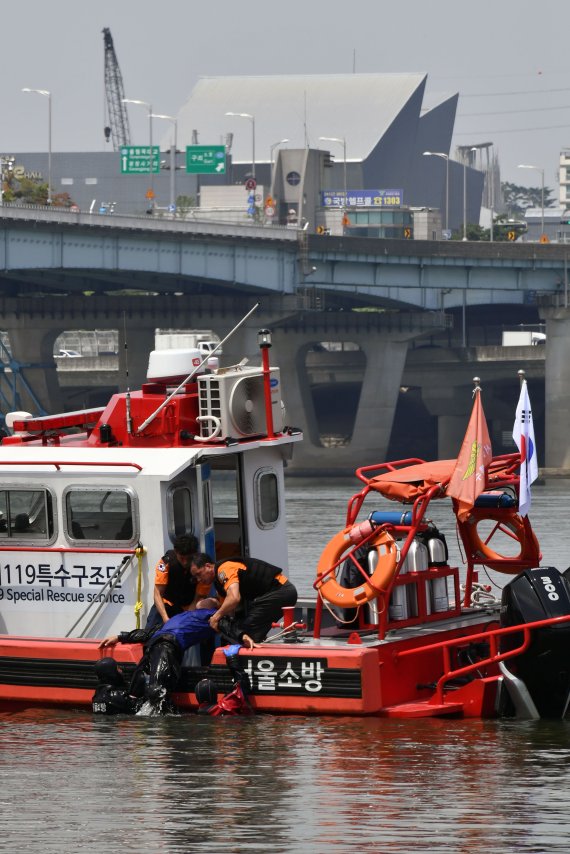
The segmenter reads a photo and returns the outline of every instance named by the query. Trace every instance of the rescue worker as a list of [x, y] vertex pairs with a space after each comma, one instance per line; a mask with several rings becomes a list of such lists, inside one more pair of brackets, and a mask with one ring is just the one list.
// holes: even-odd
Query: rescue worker
[[96, 662], [96, 670], [100, 683], [93, 698], [93, 711], [106, 714], [133, 713], [139, 710], [145, 700], [149, 701], [157, 713], [175, 711], [169, 699], [169, 693], [174, 690], [179, 680], [184, 652], [192, 646], [202, 641], [215, 639], [214, 631], [209, 624], [209, 619], [215, 612], [218, 602], [214, 599], [204, 599], [197, 609], [183, 612], [170, 619], [162, 626], [156, 625], [149, 630], [137, 629], [104, 639], [100, 645], [101, 649], [111, 648], [117, 644], [144, 644], [143, 655], [128, 686], [112, 657]]
[[127, 682], [124, 673], [118, 666], [116, 661], [110, 657], [106, 657], [96, 662], [94, 668], [99, 681], [92, 700], [92, 709], [94, 713], [111, 715], [116, 714], [136, 714], [144, 702], [144, 698], [134, 695], [130, 686]]
[[198, 539], [192, 535], [183, 535], [174, 539], [172, 549], [167, 551], [157, 564], [155, 570], [154, 604], [149, 612], [145, 629], [165, 623], [168, 619], [185, 610], [194, 608], [197, 600], [208, 596], [209, 588], [201, 587], [198, 591], [196, 581], [193, 577], [190, 570], [193, 555], [198, 551]]
[[193, 558], [191, 570], [198, 583], [205, 586], [213, 583], [222, 603], [208, 621], [211, 627], [251, 648], [265, 639], [273, 623], [281, 618], [283, 607], [296, 605], [298, 591], [278, 567], [256, 558], [240, 557], [222, 560], [215, 564], [209, 555], [202, 553]]
[[223, 650], [233, 681], [233, 690], [218, 700], [218, 689], [212, 679], [205, 678], [196, 684], [195, 695], [198, 702], [198, 714], [206, 714], [212, 716], [235, 715], [249, 715], [255, 713], [249, 702], [248, 696], [251, 692], [251, 686], [248, 675], [242, 668], [239, 654], [240, 644], [229, 647]]

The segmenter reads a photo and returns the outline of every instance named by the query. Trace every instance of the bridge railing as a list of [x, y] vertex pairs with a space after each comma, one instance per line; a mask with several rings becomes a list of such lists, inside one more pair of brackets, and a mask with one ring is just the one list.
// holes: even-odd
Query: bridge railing
[[294, 243], [298, 240], [298, 230], [284, 226], [264, 224], [253, 221], [233, 222], [224, 220], [224, 213], [220, 212], [220, 221], [214, 219], [211, 209], [201, 215], [197, 208], [186, 218], [171, 218], [164, 215], [131, 215], [83, 211], [60, 207], [48, 209], [44, 206], [2, 204], [0, 208], [0, 220], [7, 220], [54, 224], [80, 225], [89, 227], [152, 231], [179, 234], [209, 234], [239, 238], [254, 238], [283, 241]]

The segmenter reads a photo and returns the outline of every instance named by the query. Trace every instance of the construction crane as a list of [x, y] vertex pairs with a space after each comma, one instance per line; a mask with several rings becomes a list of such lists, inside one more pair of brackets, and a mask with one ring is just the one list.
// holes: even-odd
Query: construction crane
[[114, 150], [118, 151], [122, 145], [130, 145], [130, 131], [126, 106], [123, 102], [124, 96], [124, 90], [122, 77], [114, 47], [112, 36], [109, 28], [104, 28], [105, 68], [105, 85], [108, 125], [103, 129], [107, 143], [112, 139]]

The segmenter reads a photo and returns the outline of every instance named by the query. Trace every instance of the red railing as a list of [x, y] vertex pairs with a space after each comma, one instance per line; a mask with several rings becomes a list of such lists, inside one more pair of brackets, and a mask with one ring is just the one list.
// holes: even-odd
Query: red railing
[[[450, 680], [507, 659], [515, 657], [526, 651], [530, 643], [532, 631], [538, 628], [543, 628], [570, 622], [570, 615], [561, 616], [514, 626], [486, 630], [482, 632], [407, 650], [403, 650], [395, 653], [395, 658], [402, 658], [442, 649], [444, 674], [437, 680], [435, 692], [430, 701], [436, 704], [444, 704], [444, 686]], [[451, 655], [454, 648], [464, 647], [478, 641], [488, 641], [490, 648], [490, 656], [460, 668], [452, 668]], [[521, 645], [513, 649], [501, 653], [498, 649], [498, 639], [510, 635], [523, 633], [523, 641]]]

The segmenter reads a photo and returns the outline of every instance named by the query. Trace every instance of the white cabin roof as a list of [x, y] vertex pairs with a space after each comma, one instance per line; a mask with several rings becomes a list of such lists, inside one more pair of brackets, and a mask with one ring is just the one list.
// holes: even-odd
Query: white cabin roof
[[[171, 480], [188, 466], [207, 456], [219, 456], [251, 451], [262, 446], [289, 444], [303, 437], [295, 436], [278, 436], [270, 441], [261, 439], [234, 446], [214, 445], [185, 448], [154, 448], [67, 446], [4, 445], [0, 446], [0, 471], [6, 477], [28, 473], [38, 477], [42, 474], [63, 476], [80, 472], [92, 476], [98, 471], [107, 475], [114, 474], [123, 478], [134, 476], [145, 476], [160, 477], [165, 480]], [[55, 468], [55, 463], [62, 465], [61, 471]], [[106, 466], [106, 462], [115, 464]], [[116, 466], [122, 462], [125, 466]], [[140, 472], [135, 466], [141, 466]]]

